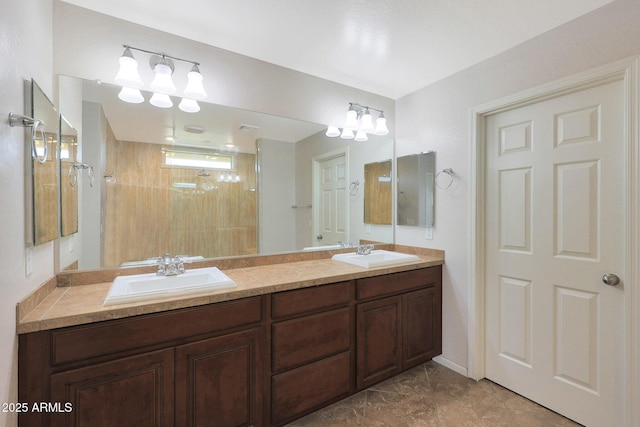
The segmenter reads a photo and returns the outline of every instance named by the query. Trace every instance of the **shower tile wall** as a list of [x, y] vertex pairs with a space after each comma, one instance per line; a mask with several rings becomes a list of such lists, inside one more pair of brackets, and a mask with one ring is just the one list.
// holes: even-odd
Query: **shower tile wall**
[[[211, 177], [198, 177], [198, 170], [166, 167], [162, 165], [162, 148], [171, 148], [164, 145], [114, 140], [108, 138], [106, 171], [114, 171], [117, 181], [106, 186], [106, 199], [104, 253], [104, 266], [115, 267], [126, 261], [142, 260], [168, 252], [182, 255], [212, 257], [252, 254], [256, 252], [256, 225], [255, 154], [236, 153], [235, 170], [242, 180], [238, 183], [218, 182], [218, 173], [210, 170]], [[175, 182], [196, 184], [196, 188], [182, 188], [173, 186]], [[205, 191], [202, 185], [203, 180], [209, 180], [208, 187], [213, 189]]]

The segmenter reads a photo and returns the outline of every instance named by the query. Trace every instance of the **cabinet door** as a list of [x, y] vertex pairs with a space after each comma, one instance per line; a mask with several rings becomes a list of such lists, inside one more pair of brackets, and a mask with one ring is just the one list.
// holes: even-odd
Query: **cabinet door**
[[424, 362], [441, 353], [440, 300], [438, 296], [439, 287], [435, 286], [403, 295], [403, 370]]
[[260, 330], [254, 329], [237, 333], [209, 339], [176, 347], [176, 426], [252, 426], [260, 424], [262, 413], [261, 387], [262, 365], [259, 354]]
[[401, 331], [402, 321], [401, 296], [395, 296], [357, 305], [357, 388], [360, 390], [400, 372], [402, 368], [402, 354]]
[[[174, 421], [174, 410], [173, 391], [174, 369], [173, 349], [169, 349], [126, 358], [52, 375], [51, 380], [51, 403], [61, 403], [60, 411], [51, 415], [52, 426], [81, 427], [114, 427], [172, 426]], [[69, 408], [71, 412], [63, 412]]]

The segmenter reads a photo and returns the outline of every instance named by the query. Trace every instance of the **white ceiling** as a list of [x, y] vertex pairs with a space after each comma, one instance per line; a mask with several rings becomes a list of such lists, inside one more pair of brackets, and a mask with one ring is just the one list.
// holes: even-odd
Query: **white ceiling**
[[[117, 140], [205, 148], [228, 152], [237, 152], [256, 153], [256, 140], [262, 139], [291, 142], [296, 142], [327, 129], [322, 125], [204, 102], [199, 103], [201, 108], [198, 114], [185, 113], [176, 108], [167, 109], [154, 107], [147, 103], [135, 104], [122, 102], [118, 98], [119, 87], [83, 80], [83, 100], [101, 104], [101, 105]], [[187, 128], [195, 128], [200, 128], [201, 133], [190, 132]], [[172, 101], [176, 104], [181, 100], [175, 96]], [[150, 97], [150, 93], [145, 93], [146, 100]]]
[[396, 99], [484, 60], [614, 0], [216, 0], [63, 0], [72, 4], [319, 77], [384, 96]]

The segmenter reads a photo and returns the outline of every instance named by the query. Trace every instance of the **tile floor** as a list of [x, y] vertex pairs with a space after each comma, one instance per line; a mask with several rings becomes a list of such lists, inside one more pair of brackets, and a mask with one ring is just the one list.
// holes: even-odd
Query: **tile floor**
[[488, 380], [476, 382], [431, 361], [406, 372], [289, 424], [289, 427], [363, 426], [368, 427], [378, 426], [401, 427], [426, 426], [449, 427], [483, 426], [492, 427], [552, 427], [579, 426], [579, 425]]

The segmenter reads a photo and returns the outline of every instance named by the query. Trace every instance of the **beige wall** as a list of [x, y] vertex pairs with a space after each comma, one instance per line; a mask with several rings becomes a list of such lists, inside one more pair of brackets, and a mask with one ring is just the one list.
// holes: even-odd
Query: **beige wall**
[[465, 369], [467, 365], [468, 312], [469, 273], [468, 262], [470, 201], [469, 197], [470, 109], [481, 104], [588, 69], [640, 53], [640, 1], [618, 0], [602, 8], [555, 29], [495, 57], [398, 100], [396, 107], [396, 156], [431, 150], [436, 150], [436, 169], [452, 168], [456, 174], [453, 185], [447, 190], [436, 189], [435, 226], [433, 230], [433, 240], [426, 240], [424, 233], [416, 233], [412, 227], [396, 227], [396, 243], [439, 248], [446, 251], [446, 262], [443, 272], [443, 357]]
[[[53, 99], [52, 68], [52, 4], [50, 0], [27, 0], [20, 2], [5, 2], [0, 13], [0, 25], [2, 29], [0, 39], [0, 97], [1, 113], [0, 126], [0, 177], [2, 201], [0, 212], [0, 283], [0, 391], [0, 403], [17, 401], [17, 337], [15, 333], [15, 307], [17, 302], [46, 279], [52, 276], [54, 271], [53, 252], [53, 243], [44, 244], [31, 250], [33, 272], [27, 278], [25, 274], [24, 215], [24, 135], [22, 129], [10, 127], [5, 119], [8, 112], [24, 113], [23, 80], [34, 78], [49, 98]], [[0, 412], [0, 426], [12, 426], [16, 424], [16, 414]]]

